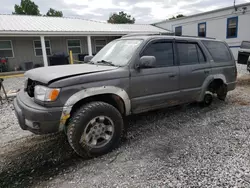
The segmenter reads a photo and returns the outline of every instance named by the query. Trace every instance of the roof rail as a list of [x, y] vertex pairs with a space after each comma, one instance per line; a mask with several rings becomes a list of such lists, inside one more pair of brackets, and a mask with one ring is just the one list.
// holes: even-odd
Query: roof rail
[[153, 33], [133, 33], [122, 36], [122, 38], [124, 38], [134, 36], [145, 36], [160, 35], [172, 35], [172, 33], [157, 33], [159, 32], [155, 33], [151, 32]]
[[[194, 36], [186, 35], [182, 35], [177, 37], [185, 37], [198, 38], [204, 38], [211, 39], [215, 39], [217, 38], [208, 37], [204, 37]], [[177, 36], [176, 34], [175, 36]]]
[[202, 37], [196, 36], [184, 35], [178, 36], [173, 33], [169, 32], [170, 33], [133, 33], [122, 36], [122, 38], [137, 36], [150, 36], [159, 35], [172, 36], [183, 37], [198, 38], [203, 39], [201, 38], [210, 39], [215, 39], [217, 38], [207, 37]]

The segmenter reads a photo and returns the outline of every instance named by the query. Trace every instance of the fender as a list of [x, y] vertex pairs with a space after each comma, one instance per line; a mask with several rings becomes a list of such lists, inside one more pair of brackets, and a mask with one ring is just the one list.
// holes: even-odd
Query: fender
[[125, 114], [128, 115], [130, 114], [131, 110], [131, 104], [130, 99], [126, 91], [125, 90], [118, 87], [112, 86], [101, 86], [103, 87], [98, 87], [88, 88], [80, 91], [72, 95], [66, 102], [63, 108], [63, 109], [60, 121], [60, 125], [59, 129], [60, 131], [64, 129], [63, 128], [67, 120], [70, 116], [70, 112], [71, 112], [73, 106], [79, 101], [88, 97], [103, 94], [114, 94], [118, 96], [123, 100], [125, 107]]
[[204, 96], [209, 85], [213, 80], [217, 79], [221, 79], [225, 84], [227, 83], [226, 80], [225, 76], [221, 74], [217, 74], [213, 75], [209, 75], [205, 80], [203, 83], [201, 90], [200, 96], [198, 97], [197, 101], [199, 102], [203, 101]]

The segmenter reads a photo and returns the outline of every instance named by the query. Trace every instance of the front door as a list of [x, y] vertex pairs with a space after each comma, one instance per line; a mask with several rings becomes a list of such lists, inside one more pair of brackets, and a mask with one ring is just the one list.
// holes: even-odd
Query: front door
[[147, 45], [140, 55], [140, 57], [145, 56], [154, 56], [156, 59], [156, 66], [152, 68], [145, 68], [133, 69], [131, 70], [130, 87], [130, 94], [132, 106], [132, 112], [137, 113], [154, 109], [174, 104], [178, 98], [180, 92], [179, 89], [179, 67], [175, 64], [174, 57], [173, 42], [170, 40], [158, 40], [152, 42]]
[[182, 101], [185, 102], [196, 100], [199, 95], [200, 97], [200, 93], [202, 89], [202, 86], [205, 80], [209, 75], [211, 72], [211, 66], [207, 59], [205, 57], [204, 53], [198, 43], [182, 42], [180, 42], [176, 41], [176, 46], [178, 54], [179, 63], [180, 69], [180, 88], [182, 97]]

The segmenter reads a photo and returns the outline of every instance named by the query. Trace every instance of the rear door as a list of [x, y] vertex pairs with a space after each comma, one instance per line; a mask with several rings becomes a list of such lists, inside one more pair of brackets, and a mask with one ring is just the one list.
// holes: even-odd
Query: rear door
[[156, 67], [148, 68], [142, 68], [138, 69], [132, 68], [131, 72], [130, 89], [130, 93], [132, 108], [133, 113], [138, 113], [143, 111], [147, 111], [165, 106], [172, 105], [175, 101], [175, 100], [179, 95], [179, 67], [175, 63], [173, 43], [173, 40], [168, 40], [158, 39], [160, 40], [155, 40], [146, 45], [140, 54], [140, 57], [145, 56], [154, 56], [156, 59]]
[[202, 86], [205, 80], [209, 75], [211, 71], [211, 67], [209, 62], [207, 60], [205, 54], [202, 49], [200, 45], [196, 42], [178, 41], [177, 39], [176, 43], [176, 47], [178, 55], [178, 61], [180, 69], [180, 87], [182, 99], [182, 102], [186, 102], [196, 100], [200, 93], [202, 88]]

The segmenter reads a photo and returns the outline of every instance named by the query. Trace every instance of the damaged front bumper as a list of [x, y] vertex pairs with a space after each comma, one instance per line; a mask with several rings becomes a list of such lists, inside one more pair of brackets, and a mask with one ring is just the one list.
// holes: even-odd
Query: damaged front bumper
[[58, 107], [54, 107], [48, 108], [42, 106], [35, 103], [32, 98], [30, 98], [26, 92], [22, 91], [20, 91], [14, 101], [14, 106], [16, 115], [18, 119], [20, 126], [23, 130], [28, 130], [36, 134], [44, 134], [53, 133], [61, 131], [60, 126], [61, 119], [63, 108]]

